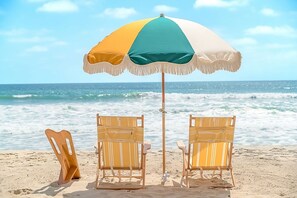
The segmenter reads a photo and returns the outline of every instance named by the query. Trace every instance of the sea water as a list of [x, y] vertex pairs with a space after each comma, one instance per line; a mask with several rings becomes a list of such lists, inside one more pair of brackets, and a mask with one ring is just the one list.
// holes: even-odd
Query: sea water
[[[64, 129], [69, 130], [72, 134], [76, 149], [92, 150], [97, 141], [96, 122], [96, 114], [105, 115], [139, 116], [145, 115], [145, 140], [151, 142], [154, 150], [161, 150], [162, 140], [162, 115], [159, 110], [161, 106], [161, 83], [109, 83], [87, 84], [40, 84], [0, 85], [0, 150], [33, 149], [51, 149], [44, 132], [46, 128], [50, 128], [57, 131]], [[171, 149], [176, 149], [176, 141], [181, 140], [187, 143], [189, 115], [200, 116], [237, 116], [234, 145], [297, 145], [297, 81], [257, 81], [247, 82], [170, 82], [166, 83], [166, 148]]]

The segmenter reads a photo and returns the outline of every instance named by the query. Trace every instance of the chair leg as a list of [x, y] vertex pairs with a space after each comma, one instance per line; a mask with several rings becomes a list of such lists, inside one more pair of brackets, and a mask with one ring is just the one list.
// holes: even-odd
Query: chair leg
[[183, 184], [184, 176], [182, 176], [180, 182], [180, 187], [183, 187]]
[[142, 174], [142, 180], [143, 188], [145, 188], [145, 183], [146, 169], [145, 171], [146, 165], [146, 154], [144, 154], [143, 157], [142, 161], [143, 159], [142, 163], [143, 161]]
[[231, 176], [233, 187], [235, 187], [234, 175], [233, 174], [233, 169], [231, 168], [230, 170]]
[[106, 174], [104, 169], [103, 172], [103, 178], [105, 178]]
[[100, 174], [100, 170], [98, 167], [96, 177], [96, 182], [95, 187], [98, 188], [99, 188], [99, 182], [100, 184], [99, 180]]
[[180, 182], [180, 186], [183, 187], [183, 183], [185, 183], [186, 186], [186, 183], [184, 181], [186, 175], [186, 171], [184, 167], [183, 165], [183, 167], [182, 176]]
[[215, 174], [215, 170], [213, 170], [212, 178], [213, 178]]
[[145, 188], [145, 175], [146, 177], [145, 172], [145, 168], [143, 168], [142, 173], [142, 180], [143, 188]]
[[185, 180], [187, 188], [190, 188], [189, 181], [189, 177], [188, 179], [189, 175], [189, 171], [187, 169], [186, 172], [186, 182]]
[[203, 171], [204, 170], [200, 169], [200, 175], [202, 179], [204, 179], [203, 175]]
[[58, 181], [58, 185], [60, 185], [66, 183], [64, 180], [64, 175], [62, 167], [61, 166], [60, 173]]
[[118, 174], [119, 182], [121, 182], [121, 172], [122, 171], [118, 170]]

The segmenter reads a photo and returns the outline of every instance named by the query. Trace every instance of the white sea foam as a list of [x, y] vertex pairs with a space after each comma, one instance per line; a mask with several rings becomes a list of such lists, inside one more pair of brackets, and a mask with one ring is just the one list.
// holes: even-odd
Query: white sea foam
[[29, 98], [34, 96], [31, 94], [22, 94], [24, 95], [20, 94], [18, 95], [14, 95], [11, 97], [16, 98]]
[[[145, 115], [145, 139], [151, 142], [153, 149], [157, 150], [161, 148], [161, 113], [158, 111], [161, 106], [161, 94], [150, 92], [140, 94], [141, 97], [131, 98], [125, 98], [115, 101], [77, 102], [66, 103], [34, 104], [0, 105], [0, 138], [1, 140], [0, 149], [51, 149], [44, 134], [45, 128], [51, 128], [58, 131], [64, 129], [69, 130], [73, 135], [75, 146], [79, 149], [87, 149], [91, 150], [97, 139], [96, 130], [96, 113], [103, 115]], [[235, 145], [268, 145], [266, 144], [284, 145], [297, 144], [297, 94], [278, 94], [266, 93], [232, 94], [188, 94], [168, 93], [166, 98], [166, 145], [170, 148], [176, 148], [176, 140], [183, 140], [186, 142], [188, 135], [188, 121], [190, 113], [197, 116], [237, 116], [235, 140]], [[250, 97], [255, 95], [255, 99]]]

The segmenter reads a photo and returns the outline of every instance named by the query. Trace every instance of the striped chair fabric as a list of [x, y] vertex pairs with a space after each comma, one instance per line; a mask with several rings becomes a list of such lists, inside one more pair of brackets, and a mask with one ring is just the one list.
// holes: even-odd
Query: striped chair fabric
[[207, 169], [216, 169], [219, 167], [224, 169], [228, 167], [230, 162], [231, 153], [230, 153], [233, 142], [234, 136], [234, 131], [235, 117], [190, 117], [189, 140], [189, 148], [191, 148], [189, 159], [188, 158], [191, 169], [200, 169], [198, 168]]
[[140, 157], [139, 144], [143, 144], [144, 138], [144, 130], [142, 121], [142, 117], [129, 117], [107, 116], [99, 116], [97, 122], [98, 120], [98, 144], [102, 143], [102, 165], [99, 161], [99, 165], [103, 169], [118, 169], [137, 170], [141, 169]]

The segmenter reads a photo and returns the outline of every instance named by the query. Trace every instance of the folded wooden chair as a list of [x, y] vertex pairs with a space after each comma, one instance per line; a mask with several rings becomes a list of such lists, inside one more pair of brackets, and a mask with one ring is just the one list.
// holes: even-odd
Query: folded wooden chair
[[80, 173], [78, 165], [75, 151], [72, 139], [70, 132], [63, 130], [59, 132], [56, 132], [50, 129], [45, 129], [45, 133], [49, 141], [54, 152], [60, 163], [61, 167], [60, 176], [59, 174], [58, 185], [67, 183], [73, 179], [79, 179], [80, 177]]
[[190, 114], [189, 133], [189, 139], [188, 150], [182, 141], [177, 142], [178, 147], [182, 150], [183, 158], [183, 168], [181, 185], [185, 176], [185, 183], [187, 187], [190, 187], [189, 180], [189, 176], [192, 171], [199, 170], [202, 178], [203, 178], [203, 170], [213, 170], [213, 176], [216, 170], [220, 171], [219, 175], [222, 180], [222, 170], [229, 170], [230, 172], [233, 186], [235, 186], [231, 161], [232, 155], [233, 144], [235, 123], [236, 117], [194, 117]]
[[[144, 142], [144, 116], [138, 117], [130, 117], [108, 116], [99, 116], [97, 113], [98, 146], [98, 165], [96, 181], [96, 188], [109, 189], [134, 189], [143, 188], [145, 185], [145, 178], [146, 154], [148, 149], [150, 149], [150, 144]], [[142, 180], [142, 185], [135, 186], [131, 185], [121, 185], [121, 178], [136, 178]], [[103, 179], [110, 177], [117, 177], [120, 185], [103, 185]], [[107, 172], [112, 172], [108, 176]], [[103, 173], [101, 178], [101, 172]], [[139, 174], [134, 174], [136, 172]]]

